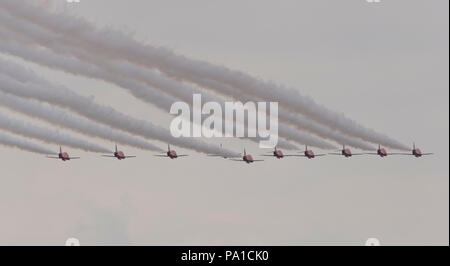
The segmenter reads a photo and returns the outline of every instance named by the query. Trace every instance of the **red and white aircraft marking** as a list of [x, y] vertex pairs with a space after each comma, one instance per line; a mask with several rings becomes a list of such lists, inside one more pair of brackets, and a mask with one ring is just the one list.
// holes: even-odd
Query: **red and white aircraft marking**
[[67, 161], [73, 159], [80, 159], [80, 157], [70, 157], [68, 153], [67, 152], [63, 152], [61, 146], [59, 148], [60, 150], [58, 154], [58, 157], [51, 156], [47, 156], [47, 158], [60, 159], [63, 161]]

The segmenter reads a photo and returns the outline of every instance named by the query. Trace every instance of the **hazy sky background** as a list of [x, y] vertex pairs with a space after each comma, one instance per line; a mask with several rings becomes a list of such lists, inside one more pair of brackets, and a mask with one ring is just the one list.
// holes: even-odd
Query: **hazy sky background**
[[[364, 156], [347, 159], [331, 156], [309, 160], [302, 158], [272, 159], [250, 165], [208, 157], [188, 150], [176, 149], [191, 156], [176, 160], [154, 157], [154, 153], [123, 146], [124, 152], [138, 158], [121, 161], [69, 148], [64, 150], [83, 159], [66, 162], [48, 159], [43, 156], [0, 146], [0, 244], [63, 245], [67, 237], [77, 237], [82, 244], [180, 245], [189, 244], [268, 244], [275, 245], [342, 244], [361, 245], [370, 237], [377, 237], [385, 245], [408, 245], [449, 244], [449, 123], [448, 0], [383, 0], [379, 3], [368, 3], [364, 0], [242, 1], [191, 0], [187, 1], [117, 0], [83, 0], [78, 4], [68, 4], [63, 0], [53, 0], [50, 8], [86, 18], [100, 26], [108, 26], [135, 34], [137, 39], [147, 43], [166, 46], [181, 54], [242, 70], [258, 77], [291, 86], [333, 110], [339, 111], [367, 126], [408, 144], [414, 141], [425, 153], [434, 151], [435, 155], [417, 159], [411, 156], [395, 156], [384, 158]], [[170, 122], [168, 114], [150, 106], [111, 84], [54, 71], [10, 57], [0, 55], [28, 66], [44, 77], [134, 116], [165, 126]], [[214, 140], [240, 152], [244, 146], [254, 155], [262, 154], [255, 143], [239, 140]], [[113, 143], [90, 138], [100, 144], [113, 148]], [[166, 143], [153, 142], [165, 149]], [[7, 112], [18, 119], [23, 116]], [[57, 147], [45, 144], [56, 151]]]

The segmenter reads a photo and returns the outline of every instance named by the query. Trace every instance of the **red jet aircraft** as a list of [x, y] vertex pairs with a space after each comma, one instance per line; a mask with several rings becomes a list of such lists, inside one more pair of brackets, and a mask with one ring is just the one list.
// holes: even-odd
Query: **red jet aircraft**
[[342, 148], [341, 153], [328, 153], [331, 155], [341, 155], [347, 158], [348, 158], [355, 155], [363, 155], [363, 153], [352, 153], [350, 149], [346, 148], [345, 149], [345, 145], [343, 145], [343, 150]]
[[318, 156], [324, 156], [327, 154], [313, 154], [315, 153], [311, 150], [308, 150], [308, 146], [305, 147], [304, 155], [299, 155], [301, 156], [309, 158], [307, 159], [312, 159]]
[[166, 155], [156, 155], [154, 156], [161, 157], [169, 157], [171, 159], [175, 159], [179, 157], [189, 156], [187, 155], [178, 155], [175, 150], [171, 150], [170, 147], [170, 145], [168, 145], [168, 149], [166, 153]]
[[248, 164], [255, 162], [264, 161], [262, 160], [257, 160], [253, 159], [252, 155], [246, 153], [246, 151], [244, 148], [244, 154], [242, 158], [243, 159], [232, 159], [230, 160], [237, 161], [242, 161], [247, 163]]
[[70, 157], [68, 153], [67, 152], [63, 152], [61, 147], [60, 145], [60, 150], [58, 154], [58, 157], [48, 156], [47, 157], [47, 158], [60, 159], [63, 161], [67, 161], [73, 159], [78, 159], [81, 157]]
[[285, 157], [286, 156], [292, 156], [290, 155], [285, 155], [282, 151], [277, 149], [277, 147], [275, 147], [274, 151], [270, 152], [272, 153], [272, 155], [264, 154], [260, 156], [262, 156], [273, 157], [271, 156], [278, 158], [276, 159], [281, 159]]
[[431, 155], [434, 153], [422, 153], [422, 152], [418, 147], [417, 149], [414, 142], [413, 144], [413, 148], [411, 153], [397, 153], [400, 155], [411, 155], [416, 157], [417, 158], [427, 155]]
[[273, 156], [274, 156], [278, 159], [280, 159], [284, 157], [285, 156], [282, 151], [277, 149], [277, 147], [275, 147], [273, 152]]
[[124, 152], [123, 152], [119, 150], [118, 149], [116, 144], [115, 147], [115, 153], [114, 151], [113, 155], [101, 155], [104, 157], [114, 157], [118, 159], [119, 160], [124, 160], [122, 159], [137, 157], [135, 156], [125, 156]]
[[379, 155], [381, 157], [387, 157], [389, 155], [396, 155], [399, 153], [389, 153], [383, 148], [379, 145], [378, 144], [378, 148], [376, 153], [367, 153], [365, 154], [372, 155]]

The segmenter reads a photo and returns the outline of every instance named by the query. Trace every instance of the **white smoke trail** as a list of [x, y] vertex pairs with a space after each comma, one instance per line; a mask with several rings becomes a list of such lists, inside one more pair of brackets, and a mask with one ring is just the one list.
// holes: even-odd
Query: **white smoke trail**
[[[154, 85], [166, 89], [164, 92], [168, 91], [172, 94], [187, 102], [191, 101], [193, 92], [198, 94], [199, 90], [167, 78], [150, 71], [141, 72], [141, 70], [132, 64], [122, 62], [122, 63], [112, 61], [102, 64], [104, 68], [115, 68], [114, 75], [108, 74], [92, 65], [74, 58], [62, 56], [48, 51], [47, 49], [38, 47], [27, 47], [17, 42], [7, 41], [0, 42], [0, 49], [6, 52], [43, 65], [53, 68], [62, 69], [67, 72], [102, 79], [114, 83], [127, 89], [133, 88], [132, 94], [139, 98], [144, 97], [147, 102], [154, 103], [155, 101], [152, 97], [145, 93], [146, 88], [139, 86], [125, 86], [121, 84], [129, 84], [132, 82], [116, 82], [118, 75], [125, 73], [125, 77], [131, 76], [134, 78], [140, 78], [145, 81], [148, 85]], [[336, 147], [324, 141], [317, 138], [296, 130], [286, 125], [281, 125], [279, 132], [280, 137], [288, 138], [299, 143], [326, 149], [332, 149]], [[206, 98], [206, 101], [220, 102], [223, 106], [223, 100], [209, 94], [202, 92], [202, 98]], [[279, 148], [295, 149], [295, 146], [291, 145], [280, 139]], [[4, 35], [8, 34], [5, 30], [0, 28], [0, 32]], [[91, 57], [91, 59], [96, 56], [85, 56], [86, 58]], [[259, 140], [251, 138], [254, 142]], [[121, 67], [120, 68], [120, 64], [125, 64]], [[158, 104], [162, 101], [156, 101]], [[20, 37], [16, 35], [15, 38]], [[109, 76], [111, 78], [104, 78]]]
[[[4, 29], [0, 29], [0, 33], [3, 39], [1, 45], [3, 50], [8, 51], [17, 55], [22, 54], [30, 60], [36, 62], [45, 62], [45, 65], [54, 68], [62, 68], [66, 71], [78, 75], [83, 75], [92, 78], [100, 79], [114, 84], [120, 87], [124, 88], [136, 97], [154, 105], [157, 107], [166, 111], [170, 109], [171, 104], [177, 100], [176, 98], [159, 92], [159, 91], [135, 81], [122, 78], [120, 76], [108, 73], [95, 66], [78, 60], [74, 58], [57, 56], [56, 54], [52, 55], [46, 49], [33, 47], [26, 49], [17, 42], [8, 41], [4, 39], [9, 33]], [[19, 37], [16, 33], [15, 38]], [[13, 47], [18, 44], [20, 46]]]
[[358, 138], [353, 138], [331, 129], [330, 128], [311, 120], [306, 119], [301, 115], [295, 115], [287, 111], [282, 108], [281, 107], [279, 111], [280, 115], [280, 119], [284, 121], [288, 121], [299, 129], [303, 129], [309, 132], [317, 135], [324, 138], [333, 140], [341, 145], [345, 145], [349, 146], [363, 150], [375, 150], [375, 147], [365, 142]]
[[18, 120], [10, 118], [0, 112], [0, 128], [7, 131], [23, 136], [42, 140], [48, 143], [52, 143], [69, 146], [74, 148], [78, 148], [86, 151], [97, 152], [111, 152], [111, 150], [102, 147], [96, 144], [62, 133], [57, 130], [52, 130], [42, 127], [30, 124], [23, 121]]
[[[129, 136], [113, 130], [109, 127], [97, 124], [87, 119], [78, 117], [68, 114], [65, 110], [52, 106], [47, 106], [35, 101], [14, 96], [0, 91], [0, 104], [13, 110], [18, 111], [30, 116], [39, 118], [58, 125], [61, 125], [84, 134], [100, 137], [112, 140], [116, 142], [150, 150], [161, 151], [161, 149], [135, 137]], [[278, 145], [281, 148], [293, 150], [298, 149], [296, 146], [283, 140], [279, 140]], [[250, 138], [254, 141], [260, 141], [260, 138]], [[0, 72], [0, 82], [2, 75]], [[2, 125], [1, 120], [0, 122], [0, 128]]]
[[[44, 48], [38, 47], [28, 47], [17, 42], [9, 41], [2, 41], [0, 45], [1, 50], [48, 67], [60, 69], [73, 74], [77, 74], [102, 79], [120, 86], [128, 90], [131, 88], [131, 93], [140, 99], [144, 97], [148, 103], [156, 104], [157, 107], [164, 108], [169, 104], [161, 105], [162, 101], [157, 100], [146, 92], [151, 89], [153, 95], [161, 93], [133, 81], [125, 80], [129, 75], [136, 77], [131, 74], [125, 74], [124, 78], [119, 78], [118, 75], [129, 72], [140, 73], [148, 85], [154, 85], [166, 89], [162, 92], [169, 92], [180, 99], [188, 102], [192, 101], [192, 94], [199, 91], [184, 84], [166, 78], [151, 71], [139, 72], [139, 68], [128, 63], [120, 68], [120, 63], [113, 61], [101, 65], [106, 68], [116, 67], [113, 74], [107, 73], [93, 65], [74, 58], [62, 56], [51, 52]], [[316, 137], [306, 134], [286, 125], [280, 125], [279, 130], [279, 136], [303, 144], [317, 147], [325, 149], [334, 149], [334, 146]], [[202, 92], [202, 98], [205, 97], [207, 101], [212, 101], [221, 103], [223, 108], [223, 100], [209, 94]], [[279, 148], [292, 149], [296, 149], [297, 147], [281, 139], [278, 144]], [[0, 33], [7, 35], [6, 31], [0, 27]], [[259, 141], [259, 138], [249, 138], [253, 141]], [[89, 57], [95, 57], [94, 55]]]
[[[106, 135], [103, 133], [107, 131], [106, 129], [101, 130], [97, 127], [102, 127], [95, 124], [86, 119], [83, 121], [76, 121], [76, 123], [67, 121], [68, 117], [55, 117], [56, 112], [53, 112], [52, 118], [53, 120], [49, 122], [54, 122], [59, 118], [59, 124], [63, 123], [67, 127], [72, 127], [70, 128], [80, 131], [80, 123], [84, 124], [83, 130], [80, 132], [87, 134], [94, 134], [102, 137], [107, 139], [111, 139], [111, 135], [112, 131], [109, 129], [110, 132]], [[156, 150], [160, 150], [160, 149], [152, 145], [151, 146], [147, 143], [140, 141], [136, 144], [136, 140], [133, 140], [126, 136], [120, 136], [116, 133], [114, 137], [115, 141], [120, 143], [126, 139], [126, 144], [137, 145], [141, 148], [145, 147], [148, 149]], [[10, 75], [13, 75], [23, 82], [26, 82], [27, 79], [21, 74], [21, 70], [13, 66], [14, 67], [9, 66], [5, 67], [7, 65], [0, 65], [0, 73], [6, 73]], [[303, 141], [308, 141], [306, 144], [313, 146], [317, 143], [322, 147], [328, 148], [331, 146], [326, 144], [322, 144], [321, 140], [317, 141], [312, 137], [310, 142], [307, 134], [305, 137], [299, 139]], [[281, 148], [293, 150], [298, 149], [298, 147], [284, 140], [280, 139], [279, 138], [278, 145]], [[258, 142], [262, 139], [256, 138], [247, 138], [255, 142]], [[5, 101], [4, 104], [8, 104], [12, 108], [18, 108], [18, 106], [11, 106], [11, 102]], [[35, 115], [39, 113], [34, 110], [36, 112], [27, 112], [29, 114]], [[47, 109], [45, 116], [48, 118], [50, 115]], [[22, 109], [30, 109], [31, 105], [26, 107], [22, 107]], [[290, 138], [298, 138], [293, 133], [289, 134], [294, 136]], [[95, 126], [97, 128], [94, 133], [92, 132]], [[37, 79], [31, 79], [35, 82], [39, 82]], [[90, 122], [88, 128], [87, 122]], [[1, 43], [0, 46], [1, 46], [5, 43]], [[168, 106], [167, 109], [171, 109]]]
[[109, 127], [95, 123], [85, 118], [75, 116], [63, 109], [48, 105], [46, 105], [36, 101], [22, 98], [6, 93], [0, 91], [0, 105], [23, 114], [49, 122], [55, 125], [70, 129], [89, 136], [98, 137], [109, 140], [114, 142], [148, 150], [161, 151], [157, 146], [153, 145], [142, 139], [114, 130]]
[[37, 11], [35, 6], [10, 0], [1, 0], [2, 8], [19, 17], [44, 27], [64, 36], [64, 40], [67, 44], [82, 47], [97, 54], [112, 58], [125, 59], [138, 64], [152, 68], [156, 68], [169, 75], [224, 93], [220, 87], [211, 87], [205, 78], [216, 81], [216, 85], [223, 84], [233, 88], [235, 95], [244, 90], [246, 94], [261, 98], [267, 101], [277, 101], [290, 110], [301, 113], [310, 118], [331, 128], [352, 136], [375, 143], [398, 149], [408, 149], [405, 145], [384, 135], [362, 126], [342, 114], [336, 113], [318, 104], [310, 98], [303, 96], [297, 91], [270, 82], [266, 82], [252, 77], [245, 73], [197, 60], [187, 58], [160, 47], [145, 46], [117, 31], [100, 31], [85, 21], [71, 17], [52, 14], [43, 10]]
[[[375, 150], [375, 147], [363, 141], [359, 138], [354, 138], [350, 137], [328, 127], [316, 122], [312, 120], [306, 119], [303, 115], [299, 114], [293, 114], [289, 111], [282, 107], [279, 107], [279, 119], [283, 121], [293, 125], [298, 128], [309, 132], [317, 135], [324, 138], [333, 140], [342, 145], [346, 145], [364, 150]], [[261, 101], [262, 99], [258, 97], [252, 97], [247, 95], [243, 93], [239, 93], [239, 98], [243, 101], [247, 101], [251, 99], [258, 101]], [[207, 83], [213, 84], [212, 87], [216, 87], [222, 86], [224, 90], [229, 91], [233, 89], [228, 86], [219, 84], [208, 79]], [[1, 50], [1, 44], [0, 47]]]
[[[157, 151], [161, 151], [161, 149], [149, 143], [142, 139], [122, 133], [109, 127], [95, 123], [88, 119], [72, 115], [65, 110], [57, 107], [43, 104], [33, 100], [18, 97], [11, 94], [2, 92], [0, 90], [0, 105], [15, 111], [20, 112], [31, 117], [42, 119], [55, 125], [64, 127], [76, 131], [80, 133], [113, 141], [117, 143], [128, 145], [143, 149]], [[293, 150], [298, 148], [288, 142], [279, 139], [279, 147]], [[257, 137], [255, 141], [259, 141]]]
[[0, 66], [9, 70], [16, 69], [21, 69], [21, 72], [9, 73], [29, 82], [24, 83], [4, 75], [0, 69], [0, 90], [22, 97], [35, 99], [69, 109], [92, 120], [147, 138], [160, 140], [161, 141], [201, 152], [215, 154], [220, 154], [229, 157], [239, 156], [239, 153], [229, 151], [193, 138], [176, 138], [172, 137], [169, 131], [163, 128], [158, 127], [147, 121], [137, 119], [119, 112], [112, 108], [96, 104], [92, 99], [80, 95], [60, 85], [54, 85], [38, 77], [31, 72], [17, 65], [7, 61], [0, 60]]
[[0, 144], [2, 144], [6, 146], [19, 148], [19, 149], [36, 153], [45, 154], [55, 154], [55, 152], [48, 149], [32, 142], [29, 142], [28, 140], [20, 138], [7, 134], [0, 132]]

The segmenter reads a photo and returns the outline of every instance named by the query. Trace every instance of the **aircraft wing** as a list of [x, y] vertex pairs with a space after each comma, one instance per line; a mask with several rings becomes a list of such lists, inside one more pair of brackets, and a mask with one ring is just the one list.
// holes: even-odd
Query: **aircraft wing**
[[169, 157], [167, 155], [158, 154], [156, 155], [153, 156], [160, 157]]
[[80, 159], [80, 157], [69, 157], [69, 159]]
[[103, 157], [114, 157], [116, 156], [110, 155], [100, 155]]
[[177, 157], [183, 157], [188, 156], [190, 155], [186, 155], [182, 154], [183, 155], [177, 155]]
[[53, 156], [46, 156], [47, 158], [60, 159], [59, 157]]
[[[389, 153], [389, 155], [404, 155], [415, 156], [414, 154], [410, 153]], [[435, 153], [423, 153], [421, 154], [422, 156], [427, 155], [432, 155]]]
[[[410, 153], [392, 153], [388, 155], [404, 155], [415, 156], [414, 154]], [[427, 155], [432, 155], [435, 153], [423, 153], [421, 154], [422, 156]]]
[[135, 156], [125, 156], [125, 158], [133, 158], [137, 156]]

